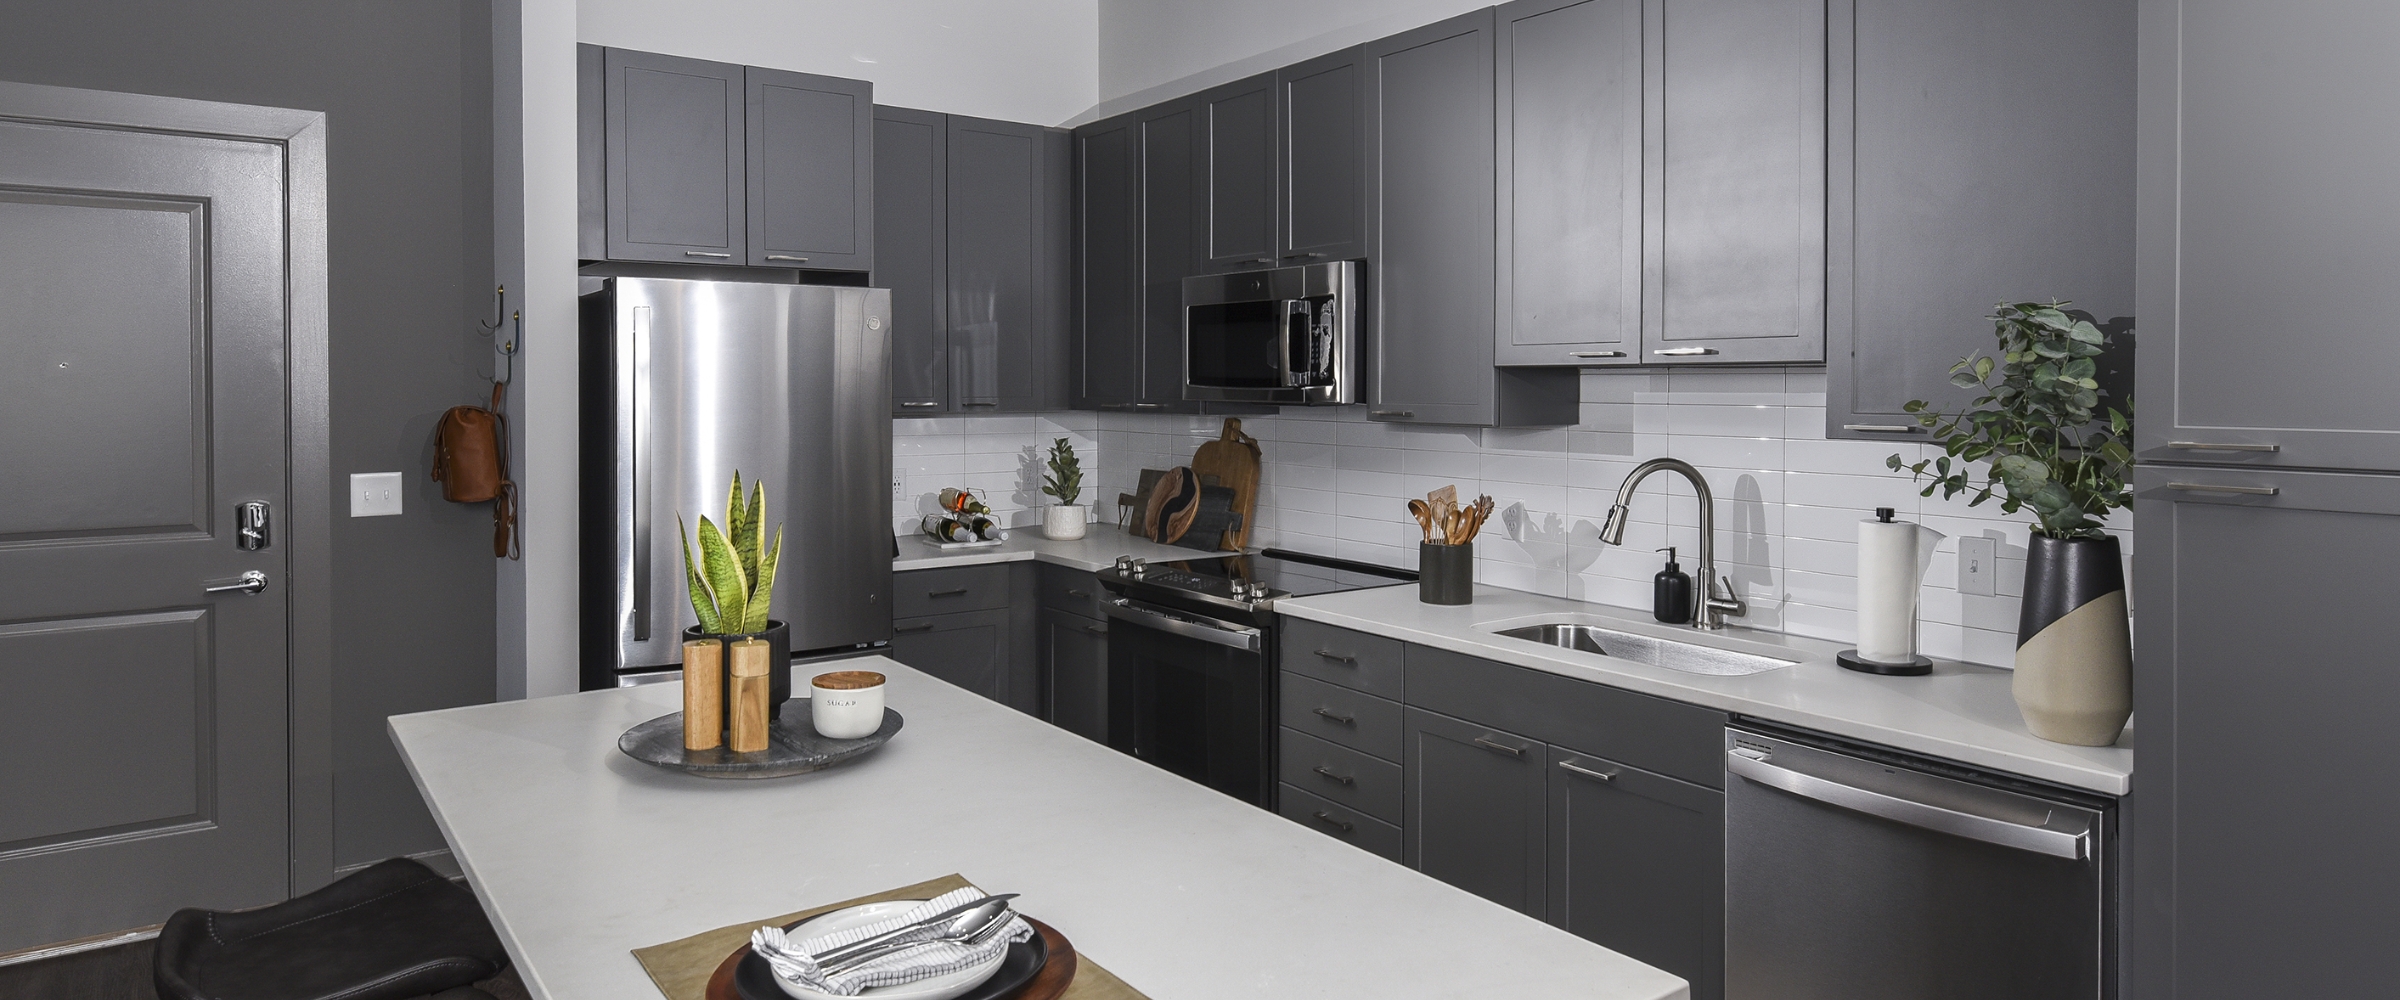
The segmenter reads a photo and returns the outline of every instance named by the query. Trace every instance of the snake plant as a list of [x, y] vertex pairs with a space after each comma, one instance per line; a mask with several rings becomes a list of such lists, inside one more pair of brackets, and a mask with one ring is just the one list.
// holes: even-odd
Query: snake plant
[[768, 617], [782, 536], [782, 525], [777, 526], [772, 544], [767, 544], [764, 526], [765, 501], [763, 483], [753, 483], [746, 506], [743, 501], [742, 482], [738, 470], [734, 473], [727, 501], [722, 531], [705, 516], [699, 518], [700, 559], [693, 558], [690, 534], [678, 512], [689, 596], [703, 634], [738, 635], [762, 632], [768, 627]]

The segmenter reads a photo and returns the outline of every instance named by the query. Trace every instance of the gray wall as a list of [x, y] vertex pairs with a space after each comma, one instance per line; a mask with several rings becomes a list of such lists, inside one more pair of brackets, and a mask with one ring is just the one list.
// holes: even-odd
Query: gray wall
[[446, 504], [427, 477], [433, 427], [442, 410], [488, 393], [489, 352], [472, 319], [489, 313], [492, 285], [491, 15], [488, 3], [466, 0], [275, 2], [264, 0], [80, 0], [74, 3], [14, 4], [0, 42], [0, 79], [324, 111], [328, 115], [333, 497], [345, 496], [348, 473], [399, 470], [409, 484], [402, 517], [353, 519], [334, 511], [334, 804], [332, 814], [296, 816], [297, 891], [312, 887], [338, 869], [443, 845], [385, 734], [387, 715], [492, 700], [494, 590], [487, 507]]

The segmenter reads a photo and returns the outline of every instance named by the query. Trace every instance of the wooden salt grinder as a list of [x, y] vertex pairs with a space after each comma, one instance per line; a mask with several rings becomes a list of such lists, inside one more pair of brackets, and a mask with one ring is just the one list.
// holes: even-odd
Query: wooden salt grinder
[[729, 747], [734, 752], [754, 752], [766, 749], [768, 742], [771, 644], [764, 640], [748, 639], [730, 644], [731, 672]]
[[724, 712], [722, 661], [723, 646], [718, 639], [687, 641], [683, 646], [684, 747], [689, 751], [717, 748], [722, 743]]

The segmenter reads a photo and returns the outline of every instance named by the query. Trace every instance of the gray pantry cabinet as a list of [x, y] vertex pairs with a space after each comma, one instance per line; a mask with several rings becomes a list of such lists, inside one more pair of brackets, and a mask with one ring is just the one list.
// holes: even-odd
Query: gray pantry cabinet
[[1487, 8], [1366, 44], [1363, 51], [1368, 188], [1369, 322], [1366, 385], [1370, 418], [1386, 421], [1497, 426], [1565, 425], [1578, 420], [1579, 384], [1574, 369], [1496, 369], [1494, 351], [1496, 158], [1494, 144], [1494, 10]]
[[1140, 122], [1131, 113], [1078, 127], [1073, 134], [1075, 164], [1074, 225], [1077, 240], [1074, 258], [1075, 348], [1070, 378], [1074, 407], [1081, 409], [1129, 408], [1140, 399], [1143, 343], [1142, 332], [1140, 157]]
[[[1993, 351], [1991, 309], [2002, 301], [2069, 299], [2107, 329], [2122, 331], [2134, 315], [2135, 117], [2135, 0], [2030, 0], [2002, 5], [1969, 0], [1842, 0], [1831, 7], [1827, 293], [1828, 437], [1925, 441], [1925, 430], [1902, 407], [1917, 398], [1955, 412], [1973, 397], [1948, 383], [1948, 367], [1962, 356]], [[2024, 72], [2024, 53], [2041, 51], [2044, 72]], [[2118, 365], [2130, 373], [2132, 348], [2120, 340]], [[2158, 391], [2143, 396], [2170, 410], [2175, 397]], [[2245, 362], [2243, 399], [2258, 398]], [[2210, 251], [2246, 252], [2247, 242], [2231, 241]], [[2027, 155], [2030, 149], [2065, 150], [2061, 155]]]
[[1198, 189], [1205, 200], [1201, 208], [1204, 266], [1211, 271], [1256, 269], [1276, 265], [1277, 156], [1276, 135], [1276, 78], [1268, 72], [1206, 91], [1200, 98], [1200, 157], [1203, 177]]
[[1182, 278], [1204, 271], [1198, 160], [1203, 138], [1201, 101], [1193, 96], [1137, 112], [1135, 153], [1139, 214], [1137, 272], [1140, 297], [1140, 357], [1136, 395], [1128, 402], [1104, 403], [1101, 408], [1161, 412], [1199, 412], [1199, 405], [1183, 400]]
[[1368, 210], [1365, 181], [1364, 108], [1364, 47], [1352, 47], [1285, 67], [1275, 73], [1278, 156], [1276, 180], [1277, 214], [1277, 256], [1282, 264], [1367, 258], [1365, 231]]
[[745, 66], [743, 73], [745, 91], [747, 244], [746, 263], [754, 266], [856, 271], [869, 270], [874, 260], [874, 126], [872, 84], [864, 81]]

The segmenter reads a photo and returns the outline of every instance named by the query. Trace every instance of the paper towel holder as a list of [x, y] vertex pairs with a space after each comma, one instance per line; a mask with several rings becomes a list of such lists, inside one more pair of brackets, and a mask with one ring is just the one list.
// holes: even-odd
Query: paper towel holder
[[[1836, 656], [1837, 663], [1847, 669], [1874, 674], [1892, 676], [1917, 676], [1929, 674], [1932, 668], [1931, 658], [1921, 654], [1913, 655], [1908, 661], [1889, 663], [1865, 659], [1854, 648], [1839, 651]], [[1883, 507], [1875, 510], [1876, 517], [1880, 521], [1888, 523], [1893, 521], [1896, 513], [1895, 508]]]

